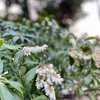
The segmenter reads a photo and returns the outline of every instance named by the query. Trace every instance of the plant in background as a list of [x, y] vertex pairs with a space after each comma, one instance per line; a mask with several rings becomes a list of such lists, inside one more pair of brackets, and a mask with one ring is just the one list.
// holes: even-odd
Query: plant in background
[[[62, 60], [67, 59], [67, 62], [63, 62], [66, 64], [66, 69], [65, 74], [66, 72], [64, 79], [66, 81], [64, 81], [66, 85], [65, 84], [65, 89], [69, 89], [67, 90], [72, 91], [80, 98], [84, 95], [85, 95], [89, 96], [91, 100], [96, 100], [98, 95], [100, 95], [100, 90], [99, 92], [100, 84], [99, 86], [100, 82], [100, 78], [99, 76], [100, 72], [99, 68], [100, 64], [99, 59], [100, 61], [99, 56], [99, 52], [100, 54], [99, 48], [100, 48], [98, 44], [96, 45], [95, 46], [93, 40], [92, 41], [91, 43], [90, 40], [93, 39], [94, 39], [95, 41], [95, 37], [85, 37], [77, 39], [76, 43], [76, 47], [72, 48], [71, 48], [67, 51], [63, 50], [62, 52], [63, 53], [58, 55], [63, 57], [65, 58]], [[67, 54], [68, 55], [64, 57], [64, 55], [66, 55], [66, 51], [67, 52], [68, 52]], [[60, 52], [62, 51], [60, 51], [58, 51]]]
[[[9, 100], [7, 99], [14, 100], [48, 100], [49, 97], [50, 99], [51, 100], [56, 100], [55, 91], [54, 92], [53, 82], [55, 82], [59, 84], [61, 84], [63, 80], [58, 73], [57, 75], [56, 73], [52, 68], [53, 65], [51, 64], [46, 67], [41, 66], [40, 62], [40, 58], [38, 57], [36, 53], [41, 52], [45, 50], [46, 50], [47, 45], [31, 47], [23, 47], [20, 45], [13, 45], [6, 43], [8, 42], [3, 40], [5, 39], [0, 39], [0, 75], [0, 100]], [[37, 82], [39, 82], [39, 80], [41, 81], [40, 84], [37, 85]], [[42, 86], [41, 89], [40, 89], [38, 85], [40, 85]], [[42, 81], [38, 78], [43, 78], [43, 81]], [[48, 73], [48, 70], [49, 72], [51, 68], [51, 73]], [[39, 70], [42, 69], [43, 67], [43, 70]], [[48, 79], [46, 78], [49, 77]], [[52, 83], [49, 83], [50, 82]], [[38, 90], [39, 89], [41, 90]]]
[[92, 57], [93, 55], [93, 60], [95, 61], [95, 65], [99, 68], [100, 68], [100, 60], [99, 62], [100, 58], [99, 59], [100, 55], [100, 50], [96, 50], [94, 51]]

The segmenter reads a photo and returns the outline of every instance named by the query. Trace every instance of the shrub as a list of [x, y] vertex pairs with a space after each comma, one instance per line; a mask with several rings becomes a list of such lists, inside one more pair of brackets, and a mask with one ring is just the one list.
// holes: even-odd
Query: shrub
[[[50, 20], [46, 18], [42, 21], [33, 23], [27, 20], [27, 21], [23, 20], [22, 24], [9, 22], [0, 21], [0, 37], [5, 39], [6, 40], [4, 46], [6, 46], [6, 48], [2, 47], [1, 51], [4, 55], [2, 59], [3, 59], [5, 65], [3, 73], [9, 70], [10, 70], [9, 74], [10, 75], [3, 77], [7, 79], [7, 81], [11, 80], [12, 82], [12, 79], [18, 81], [16, 82], [21, 82], [19, 78], [23, 78], [26, 75], [28, 82], [30, 77], [32, 77], [29, 83], [28, 84], [23, 86], [24, 82], [23, 83], [21, 88], [24, 87], [24, 88], [20, 90], [26, 89], [24, 95], [24, 97], [28, 99], [32, 97], [40, 98], [42, 97], [36, 97], [40, 95], [40, 94], [44, 95], [44, 93], [36, 90], [37, 91], [33, 90], [36, 89], [35, 84], [38, 72], [37, 70], [37, 74], [32, 72], [32, 75], [34, 75], [34, 77], [29, 74], [30, 70], [36, 70], [37, 66], [43, 66], [41, 70], [45, 73], [46, 73], [44, 69], [45, 67], [50, 68], [47, 66], [50, 66], [55, 65], [54, 69], [55, 69], [57, 73], [59, 72], [64, 79], [62, 86], [58, 87], [54, 86], [56, 87], [56, 92], [57, 98], [60, 94], [61, 89], [67, 89], [73, 91], [80, 97], [84, 95], [88, 95], [92, 99], [99, 94], [99, 85], [100, 81], [99, 76], [99, 68], [100, 64], [99, 59], [99, 47], [98, 42], [99, 44], [99, 39], [95, 37], [89, 37], [85, 35], [84, 35], [79, 38], [78, 38], [73, 34], [71, 33], [66, 29], [60, 27], [55, 20]], [[39, 47], [43, 49], [41, 49], [37, 48], [42, 44], [47, 44], [50, 48], [46, 50], [44, 54], [40, 52], [41, 53], [35, 54], [32, 50], [32, 55], [31, 52], [32, 48], [34, 47], [36, 51], [35, 52], [39, 50], [42, 51], [45, 46], [46, 48], [46, 45], [42, 46], [44, 47]], [[26, 55], [30, 55], [31, 53], [31, 56], [25, 57], [24, 56], [22, 52], [23, 50], [27, 50]], [[16, 78], [11, 78], [16, 76], [14, 72], [15, 71], [20, 76]], [[42, 63], [52, 63], [52, 64], [40, 64], [40, 60], [41, 62]], [[91, 38], [92, 40], [94, 39], [96, 41], [90, 42]], [[42, 85], [39, 87], [37, 84], [38, 88], [42, 87]], [[22, 48], [22, 47], [27, 47], [23, 49]], [[17, 58], [13, 60], [12, 58], [16, 58], [15, 57]], [[48, 93], [45, 95], [49, 96]], [[17, 67], [13, 66], [15, 64]], [[2, 61], [1, 60], [1, 65], [2, 65]], [[2, 45], [3, 42], [0, 43]], [[39, 46], [35, 46], [35, 45], [39, 45]], [[40, 73], [41, 75], [44, 73]], [[43, 96], [43, 98], [47, 98], [45, 97]], [[8, 86], [12, 86], [8, 85], [6, 86]]]
[[37, 57], [37, 52], [41, 52], [45, 50], [46, 50], [47, 46], [48, 45], [30, 47], [23, 47], [20, 45], [12, 45], [4, 42], [4, 39], [1, 39], [0, 42], [1, 45], [0, 50], [0, 99], [3, 100], [8, 100], [8, 98], [11, 100], [47, 100], [47, 97], [51, 99], [49, 100], [54, 100], [56, 99], [55, 95], [54, 86], [53, 88], [53, 83], [57, 84], [61, 84], [63, 80], [60, 76], [61, 75], [57, 74], [56, 73], [53, 69], [53, 64], [46, 64], [40, 63], [40, 59], [38, 55]]

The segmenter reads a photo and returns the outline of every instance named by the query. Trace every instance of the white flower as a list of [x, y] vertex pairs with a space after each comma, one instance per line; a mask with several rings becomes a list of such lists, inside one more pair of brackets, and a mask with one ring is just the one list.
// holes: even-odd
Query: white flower
[[46, 82], [43, 83], [45, 89], [47, 89], [49, 86], [50, 85]]
[[29, 47], [25, 47], [23, 48], [24, 54], [25, 55], [27, 55], [25, 56], [31, 55], [30, 50], [30, 48]]
[[51, 86], [52, 84], [52, 80], [51, 82], [50, 78], [48, 78], [47, 81]]
[[44, 80], [41, 80], [41, 78], [39, 78], [39, 75], [37, 79], [36, 82], [37, 80], [36, 85], [37, 89], [41, 89], [43, 86]]
[[43, 83], [40, 83], [36, 82], [36, 85], [37, 89], [41, 89], [43, 87], [42, 84]]
[[41, 70], [38, 74], [42, 76], [43, 76], [44, 73], [45, 75], [46, 71], [44, 68], [43, 70]]
[[50, 69], [54, 68], [53, 67], [53, 64], [49, 64]]
[[31, 52], [35, 53], [44, 51], [44, 49], [45, 51], [48, 46], [46, 44], [42, 46], [27, 47], [23, 47], [24, 53], [24, 55], [28, 56], [31, 55]]
[[55, 94], [54, 93], [51, 93], [49, 94], [50, 100], [56, 100]]
[[60, 80], [59, 78], [57, 83], [60, 84], [62, 83], [63, 79], [64, 78], [60, 78]]
[[41, 52], [45, 50], [46, 50], [46, 49], [48, 46], [46, 44], [42, 46], [37, 46], [31, 47], [31, 52], [38, 53], [36, 52]]
[[37, 76], [36, 83], [37, 89], [40, 89], [44, 87], [44, 90], [46, 94], [49, 98], [51, 100], [56, 100], [55, 96], [55, 92], [53, 86], [52, 87], [54, 81], [56, 84], [61, 84], [63, 80], [60, 75], [61, 74], [56, 74], [56, 72], [51, 68], [53, 68], [53, 64], [40, 64], [40, 68], [39, 69], [38, 68], [36, 72], [38, 75]]
[[47, 96], [49, 96], [50, 100], [56, 100], [55, 96], [55, 92], [53, 86], [49, 86], [45, 91]]
[[55, 82], [57, 84], [61, 84], [63, 80], [59, 74], [52, 73], [54, 74], [50, 74], [52, 75], [51, 78], [52, 82]]

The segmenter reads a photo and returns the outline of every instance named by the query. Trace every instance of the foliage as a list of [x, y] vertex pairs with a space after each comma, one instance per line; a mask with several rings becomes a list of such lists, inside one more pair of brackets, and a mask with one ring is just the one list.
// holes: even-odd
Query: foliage
[[[40, 58], [36, 55], [34, 51], [38, 50], [38, 52], [43, 51], [45, 50], [47, 46], [46, 45], [39, 47], [40, 46], [32, 47], [24, 47], [24, 48], [20, 45], [12, 45], [4, 42], [4, 39], [1, 39], [0, 41], [2, 44], [0, 48], [0, 100], [8, 100], [8, 98], [11, 100], [47, 100], [47, 97], [51, 99], [49, 100], [53, 100], [54, 97], [55, 99], [55, 92], [53, 86], [53, 82], [59, 83], [62, 84], [60, 83], [64, 80], [59, 76], [61, 75], [56, 74], [56, 72], [52, 69], [53, 65], [52, 64], [48, 65], [44, 64], [40, 64]], [[41, 74], [42, 72], [42, 66], [43, 68], [43, 73], [45, 69], [45, 73], [47, 68], [48, 66], [50, 72], [51, 69], [50, 77], [52, 75], [49, 80], [47, 85], [47, 81], [46, 78], [42, 80], [38, 77], [44, 78], [46, 76]], [[37, 88], [41, 85], [39, 84], [42, 84], [42, 90], [41, 88]], [[53, 89], [52, 92], [48, 90], [50, 88], [51, 90], [51, 88]], [[46, 85], [46, 92], [43, 88], [45, 88], [45, 83]], [[53, 74], [57, 76], [58, 77], [53, 77]], [[50, 87], [48, 87], [49, 83], [50, 81]], [[30, 52], [29, 56], [28, 54], [27, 56], [28, 52]], [[48, 96], [46, 96], [44, 95], [44, 91], [46, 95]], [[48, 74], [48, 72], [46, 75], [47, 78]], [[31, 49], [26, 49], [26, 48], [30, 48]], [[29, 51], [31, 51], [32, 49], [32, 52]], [[56, 80], [58, 79], [59, 81]], [[46, 93], [48, 92], [49, 94]], [[47, 67], [45, 67], [46, 65]], [[40, 82], [42, 81], [42, 83]], [[52, 80], [53, 78], [53, 81]]]
[[[39, 63], [38, 59], [37, 59], [33, 57], [37, 55], [35, 53], [34, 56], [30, 57], [24, 57], [24, 52], [20, 49], [22, 48], [21, 45], [13, 45], [5, 43], [0, 47], [0, 60], [1, 58], [0, 63], [0, 99], [3, 100], [8, 100], [8, 97], [11, 100], [28, 100], [32, 99], [32, 95], [30, 98], [30, 95], [34, 94], [32, 93], [30, 94], [31, 89], [32, 85], [32, 82], [36, 74], [36, 69], [38, 68], [39, 64]], [[29, 61], [33, 63], [32, 64], [28, 63]], [[26, 99], [29, 98], [31, 99]], [[38, 98], [37, 100], [39, 100]]]
[[[70, 89], [75, 92], [78, 96], [79, 97], [86, 95], [90, 96], [90, 98], [95, 98], [96, 95], [100, 94], [99, 88], [100, 88], [99, 82], [100, 83], [99, 75], [100, 71], [96, 63], [100, 64], [99, 60], [100, 60], [98, 52], [95, 52], [95, 48], [99, 48], [100, 47], [99, 43], [99, 39], [95, 37], [87, 37], [81, 36], [83, 37], [78, 38], [71, 33], [66, 29], [60, 27], [54, 19], [50, 20], [46, 18], [42, 21], [33, 23], [27, 20], [22, 20], [22, 24], [9, 22], [0, 21], [0, 37], [5, 39], [6, 40], [4, 44], [0, 43], [1, 45], [1, 53], [0, 55], [1, 59], [0, 64], [1, 68], [1, 73], [3, 72], [9, 71], [9, 75], [3, 74], [2, 75], [1, 80], [3, 80], [2, 82], [1, 89], [2, 87], [4, 92], [6, 88], [8, 92], [12, 94], [12, 92], [16, 91], [16, 93], [13, 93], [18, 97], [24, 98], [23, 97], [27, 98], [36, 97], [36, 100], [40, 100], [37, 98], [41, 98], [42, 94], [44, 99], [45, 98], [46, 98], [43, 93], [38, 91], [34, 91], [34, 94], [29, 94], [32, 92], [29, 92], [34, 86], [31, 88], [32, 84], [34, 83], [32, 79], [35, 78], [36, 74], [31, 73], [32, 69], [35, 73], [35, 71], [41, 60], [42, 63], [46, 62], [51, 63], [52, 63], [56, 66], [55, 69], [58, 73], [59, 71], [61, 75], [64, 79], [63, 83], [61, 87], [56, 87], [56, 94], [58, 97], [61, 90], [62, 89]], [[37, 54], [35, 54], [28, 58], [23, 56], [22, 46], [24, 46], [43, 45], [41, 44], [47, 44], [50, 48], [46, 50], [44, 54], [40, 53], [36, 55]], [[94, 38], [95, 42], [90, 42], [93, 41]], [[18, 88], [15, 87], [16, 84]], [[13, 98], [12, 95], [11, 98]], [[31, 76], [30, 73], [32, 74]]]

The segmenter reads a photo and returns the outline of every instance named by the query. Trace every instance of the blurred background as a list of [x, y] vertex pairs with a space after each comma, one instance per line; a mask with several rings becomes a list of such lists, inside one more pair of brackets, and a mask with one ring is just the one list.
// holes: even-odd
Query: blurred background
[[[99, 35], [100, 30], [99, 25], [100, 27], [100, 0], [0, 0], [0, 18], [2, 18], [8, 20], [14, 21], [19, 20], [22, 18], [30, 19], [30, 20], [34, 21], [41, 20], [45, 17], [53, 18], [57, 20], [60, 26], [65, 27], [69, 28], [70, 31], [75, 33], [78, 36], [82, 33], [86, 32], [87, 33], [90, 35]], [[70, 29], [69, 27], [70, 25]]]

